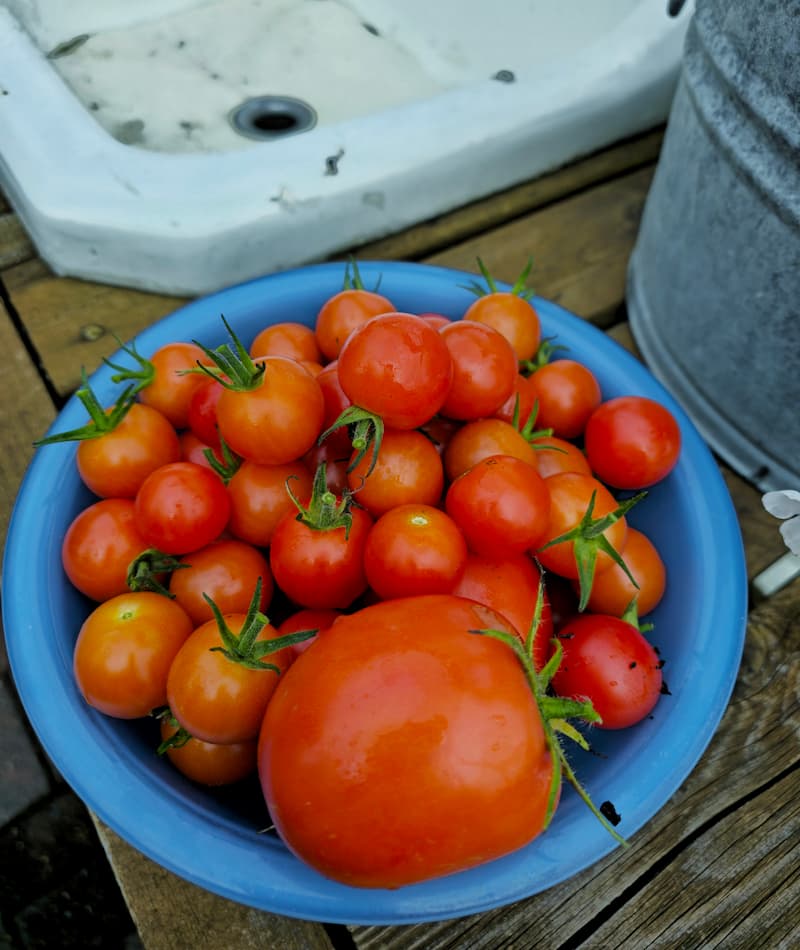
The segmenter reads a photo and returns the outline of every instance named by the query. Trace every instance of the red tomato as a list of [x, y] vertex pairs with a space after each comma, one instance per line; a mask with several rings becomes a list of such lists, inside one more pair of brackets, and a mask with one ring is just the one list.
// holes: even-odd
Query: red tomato
[[633, 725], [648, 716], [657, 703], [662, 687], [661, 661], [653, 648], [637, 628], [615, 617], [585, 614], [568, 622], [558, 634], [563, 650], [562, 661], [552, 681], [553, 688], [560, 696], [582, 700], [590, 700], [603, 722], [598, 724], [601, 728], [618, 729]]
[[517, 373], [513, 391], [506, 401], [493, 415], [511, 424], [514, 420], [515, 412], [517, 412], [519, 426], [524, 427], [528, 421], [535, 407], [536, 395], [532, 386], [530, 377]]
[[[302, 461], [310, 472], [315, 472], [323, 462], [326, 467], [326, 483], [329, 491], [338, 496], [343, 495], [349, 488], [347, 471], [352, 453], [352, 446], [346, 426], [328, 434], [322, 443], [316, 445], [303, 456]], [[303, 497], [303, 492], [299, 490], [295, 492], [299, 497]]]
[[92, 611], [80, 629], [74, 651], [73, 668], [77, 685], [86, 702], [104, 714], [118, 718], [129, 719], [147, 716], [154, 709], [166, 703], [168, 671], [175, 656], [192, 631], [192, 622], [181, 607], [163, 595], [149, 592], [131, 592], [108, 599]]
[[385, 297], [377, 293], [358, 287], [343, 289], [324, 303], [316, 318], [315, 333], [319, 348], [327, 360], [335, 360], [352, 331], [377, 315], [395, 311], [394, 305]]
[[226, 539], [212, 542], [183, 559], [184, 566], [174, 571], [170, 579], [169, 590], [176, 600], [186, 611], [196, 626], [214, 617], [213, 611], [203, 595], [210, 597], [222, 613], [247, 613], [259, 577], [262, 582], [260, 609], [265, 612], [273, 594], [273, 581], [267, 560], [261, 552], [253, 546], [242, 541]]
[[64, 569], [71, 583], [85, 595], [96, 601], [103, 601], [128, 591], [127, 572], [130, 563], [149, 546], [135, 524], [135, 507], [132, 499], [106, 499], [91, 505], [78, 514], [67, 529], [62, 545], [62, 561]]
[[[259, 772], [267, 806], [281, 838], [296, 855], [327, 877], [355, 886], [393, 888], [459, 871], [511, 852], [532, 840], [544, 828], [552, 771], [540, 714], [519, 660], [504, 643], [468, 631], [489, 628], [509, 629], [500, 616], [481, 605], [445, 594], [384, 602], [341, 618], [292, 665], [269, 704], [259, 739]], [[475, 821], [478, 815], [491, 816], [491, 821]]]
[[538, 350], [541, 337], [541, 329], [539, 317], [531, 303], [522, 296], [509, 292], [496, 291], [478, 297], [470, 306], [464, 314], [464, 319], [476, 321], [492, 327], [503, 335], [511, 344], [519, 361], [532, 360]]
[[419, 314], [420, 318], [424, 320], [432, 327], [437, 330], [448, 323], [452, 322], [450, 318], [442, 314], [429, 312]]
[[340, 384], [338, 373], [338, 360], [333, 360], [327, 364], [316, 378], [322, 391], [325, 403], [325, 409], [323, 429], [327, 430], [336, 421], [343, 411], [351, 405], [351, 401], [345, 393]]
[[446, 513], [427, 505], [409, 504], [391, 508], [375, 522], [368, 535], [364, 556], [366, 575], [370, 586], [381, 598], [386, 599], [418, 595], [450, 592], [463, 572], [467, 556], [467, 547], [463, 536], [453, 520]]
[[587, 606], [592, 611], [621, 617], [635, 596], [637, 600], [637, 610], [639, 617], [648, 614], [660, 601], [666, 588], [666, 571], [665, 566], [656, 548], [647, 536], [629, 526], [624, 549], [625, 564], [638, 585], [638, 590], [619, 565], [614, 564], [610, 568], [595, 575]]
[[212, 470], [211, 465], [205, 453], [210, 448], [214, 456], [220, 463], [224, 464], [219, 447], [213, 447], [199, 439], [191, 429], [187, 429], [180, 434], [179, 439], [181, 454], [181, 461], [190, 462]]
[[[371, 473], [367, 474], [371, 461], [370, 453], [366, 454], [347, 476], [348, 487], [356, 494], [358, 503], [377, 517], [392, 508], [405, 504], [435, 505], [440, 501], [445, 483], [442, 461], [436, 446], [420, 431], [386, 429], [383, 436], [376, 464]], [[355, 461], [356, 455], [354, 451], [351, 462]]]
[[[193, 737], [184, 744], [177, 747], [168, 747], [165, 754], [176, 768], [190, 779], [200, 784], [213, 787], [231, 784], [241, 780], [257, 770], [257, 740], [251, 740], [239, 743], [227, 744], [208, 743]], [[162, 741], [169, 740], [180, 728], [163, 719], [160, 726]]]
[[460, 528], [471, 551], [490, 557], [501, 557], [535, 548], [548, 531], [550, 501], [547, 486], [534, 467], [512, 456], [497, 455], [488, 457], [460, 476], [450, 485], [445, 498], [446, 510]]
[[159, 411], [179, 430], [188, 426], [189, 406], [195, 390], [202, 386], [208, 377], [200, 372], [186, 373], [185, 370], [196, 370], [198, 362], [210, 366], [210, 360], [198, 345], [190, 342], [172, 342], [161, 347], [149, 358], [155, 370], [154, 379], [138, 393], [141, 402]]
[[[286, 648], [267, 655], [264, 660], [278, 667], [281, 673], [268, 669], [252, 669], [231, 659], [215, 648], [225, 646], [216, 621], [212, 620], [195, 629], [175, 656], [167, 677], [167, 704], [178, 723], [194, 737], [210, 743], [228, 744], [249, 741], [257, 736], [264, 712], [281, 676], [294, 659]], [[244, 614], [229, 614], [223, 617], [232, 634], [239, 635], [246, 619]], [[256, 644], [277, 638], [277, 631], [268, 623], [257, 633]]]
[[287, 321], [267, 326], [257, 334], [250, 347], [249, 354], [252, 358], [274, 355], [287, 357], [302, 362], [321, 363], [322, 354], [318, 346], [314, 330], [310, 327], [302, 323]]
[[[464, 570], [452, 593], [481, 603], [497, 612], [511, 624], [524, 642], [532, 626], [537, 602], [541, 574], [528, 554], [511, 555], [495, 558], [488, 558], [469, 552]], [[549, 643], [553, 633], [553, 626], [549, 600], [545, 595], [540, 621], [533, 644], [533, 658], [536, 669], [541, 670], [545, 664], [550, 650]]]
[[224, 387], [220, 381], [206, 376], [201, 378], [201, 382], [194, 391], [189, 402], [187, 423], [192, 432], [208, 446], [219, 446], [219, 435], [217, 427], [217, 406], [221, 396], [224, 391]]
[[584, 453], [574, 444], [566, 440], [553, 436], [535, 439], [531, 444], [535, 452], [537, 460], [537, 468], [544, 479], [563, 472], [574, 472], [591, 476], [592, 471]]
[[538, 427], [552, 429], [554, 435], [566, 439], [576, 438], [582, 434], [589, 417], [600, 403], [602, 397], [600, 387], [594, 374], [583, 364], [570, 359], [559, 359], [536, 370], [530, 378], [539, 407], [536, 423]]
[[180, 458], [180, 447], [176, 431], [164, 415], [149, 406], [134, 404], [113, 430], [99, 437], [81, 441], [77, 448], [76, 461], [80, 477], [90, 490], [100, 497], [134, 497], [145, 478], [156, 469]]
[[466, 423], [452, 435], [444, 452], [444, 462], [447, 478], [452, 481], [464, 472], [486, 458], [493, 455], [506, 455], [515, 457], [538, 469], [537, 454], [529, 443], [512, 424], [496, 418], [485, 418]]
[[136, 520], [140, 531], [150, 545], [167, 554], [183, 554], [198, 550], [217, 538], [226, 527], [230, 511], [230, 501], [223, 482], [215, 473], [205, 467], [188, 462], [178, 462], [161, 467], [149, 475], [140, 488], [135, 501]]
[[672, 413], [662, 405], [645, 397], [625, 396], [608, 400], [593, 413], [586, 428], [585, 449], [590, 465], [599, 479], [617, 488], [634, 489], [648, 487], [665, 478], [677, 464], [681, 443], [680, 429]]
[[302, 456], [314, 443], [322, 430], [325, 405], [322, 392], [316, 378], [294, 360], [274, 355], [259, 361], [266, 367], [257, 388], [240, 391], [226, 389], [220, 397], [217, 407], [217, 418], [220, 434], [234, 452], [246, 459], [267, 465], [286, 464]]
[[230, 480], [227, 487], [231, 508], [228, 530], [237, 538], [259, 547], [266, 547], [270, 544], [276, 525], [287, 512], [297, 512], [287, 489], [287, 482], [298, 497], [305, 497], [311, 492], [312, 476], [304, 462], [297, 461], [282, 465], [260, 465], [254, 462], [245, 461]]
[[[281, 636], [307, 630], [318, 630], [317, 636], [327, 630], [341, 614], [340, 610], [323, 608], [303, 608], [293, 613], [279, 625], [278, 630]], [[317, 638], [313, 637], [293, 645], [288, 648], [296, 656], [305, 651]]]
[[453, 366], [453, 378], [447, 397], [441, 409], [442, 414], [450, 418], [464, 420], [475, 419], [492, 415], [505, 403], [514, 390], [518, 369], [517, 359], [513, 348], [506, 338], [492, 327], [472, 321], [453, 321], [439, 331], [451, 355]]
[[275, 528], [270, 545], [270, 564], [275, 581], [283, 592], [296, 604], [306, 607], [346, 608], [367, 589], [367, 583], [363, 561], [366, 542], [372, 519], [364, 509], [352, 507], [352, 523], [348, 533], [344, 527], [321, 530], [311, 527], [298, 517], [296, 509], [285, 514]]
[[340, 352], [338, 360], [338, 377], [342, 389], [354, 405], [380, 416], [388, 428], [414, 429], [431, 419], [440, 409], [449, 391], [452, 374], [450, 355], [440, 334], [419, 317], [404, 313], [388, 313], [373, 318], [352, 333]]

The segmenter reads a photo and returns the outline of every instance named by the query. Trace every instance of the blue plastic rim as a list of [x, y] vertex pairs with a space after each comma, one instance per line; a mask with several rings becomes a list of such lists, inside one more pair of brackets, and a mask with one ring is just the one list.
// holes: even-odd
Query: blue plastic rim
[[[353, 889], [325, 879], [293, 857], [277, 839], [261, 833], [267, 813], [195, 786], [155, 754], [150, 725], [111, 720], [85, 705], [72, 679], [72, 652], [78, 630], [91, 605], [71, 587], [61, 569], [60, 544], [71, 519], [94, 499], [81, 483], [74, 463], [75, 445], [61, 444], [39, 449], [27, 472], [12, 515], [4, 558], [3, 613], [10, 664], [22, 702], [43, 747], [77, 794], [102, 820], [138, 850], [176, 874], [225, 897], [267, 911], [323, 922], [395, 924], [459, 917], [522, 899], [564, 881], [616, 848], [614, 841], [568, 787], [550, 828], [526, 848], [499, 860], [456, 875], [392, 891]], [[534, 299], [545, 333], [596, 373], [605, 398], [626, 394], [643, 394], [669, 407], [680, 423], [684, 445], [678, 467], [630, 514], [630, 522], [650, 534], [669, 570], [667, 595], [650, 617], [656, 626], [650, 640], [662, 651], [670, 693], [661, 698], [652, 718], [621, 732], [593, 731], [593, 744], [605, 758], [577, 753], [571, 757], [579, 777], [597, 802], [611, 801], [622, 818], [618, 830], [628, 838], [652, 818], [676, 791], [704, 752], [728, 703], [740, 663], [746, 619], [746, 575], [739, 525], [725, 484], [711, 454], [684, 412], [640, 362], [600, 331], [551, 302]], [[312, 324], [323, 301], [343, 287], [343, 263], [307, 267], [258, 279], [192, 302], [143, 332], [134, 342], [145, 357], [169, 341], [196, 339], [212, 347], [224, 341], [223, 313], [247, 345], [263, 326], [288, 319]], [[399, 310], [461, 316], [473, 298], [463, 272], [408, 263], [366, 262], [358, 264], [366, 287], [379, 286]], [[76, 427], [85, 421], [85, 409], [72, 397], [54, 424], [52, 432]], [[117, 390], [105, 365], [90, 380], [101, 401], [112, 401]]]

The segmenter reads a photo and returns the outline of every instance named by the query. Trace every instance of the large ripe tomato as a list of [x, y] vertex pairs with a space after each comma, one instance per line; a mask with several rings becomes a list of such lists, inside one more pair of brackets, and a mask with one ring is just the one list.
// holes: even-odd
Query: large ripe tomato
[[451, 355], [453, 366], [453, 377], [447, 397], [441, 409], [442, 414], [450, 418], [461, 420], [476, 419], [492, 415], [503, 406], [514, 390], [518, 373], [518, 365], [514, 349], [505, 337], [492, 327], [472, 321], [453, 321], [439, 331]]
[[593, 373], [581, 363], [568, 359], [559, 359], [540, 367], [531, 375], [531, 385], [539, 406], [537, 427], [552, 429], [555, 436], [566, 439], [576, 438], [582, 434], [590, 415], [600, 403], [602, 396], [599, 384]]
[[350, 885], [393, 888], [455, 872], [507, 854], [531, 841], [544, 827], [553, 770], [540, 714], [519, 660], [506, 645], [469, 631], [488, 628], [511, 629], [500, 616], [483, 606], [446, 594], [384, 602], [341, 618], [296, 661], [279, 684], [267, 710], [259, 739], [259, 772], [267, 806], [281, 837], [294, 853], [324, 875]]
[[103, 601], [128, 591], [127, 573], [130, 563], [149, 546], [136, 526], [134, 502], [129, 498], [103, 500], [89, 506], [78, 514], [68, 528], [62, 543], [62, 563], [66, 574], [74, 586], [92, 600]]
[[[361, 458], [347, 476], [347, 483], [360, 504], [376, 517], [397, 506], [407, 504], [435, 505], [441, 500], [444, 484], [444, 474], [441, 456], [433, 442], [420, 431], [386, 429], [383, 435], [377, 460], [370, 473], [371, 460], [369, 452]], [[351, 462], [356, 461], [357, 453], [353, 452]]]
[[311, 492], [312, 476], [308, 468], [300, 461], [279, 465], [266, 465], [245, 461], [230, 480], [227, 487], [231, 505], [231, 511], [228, 528], [234, 536], [259, 547], [269, 547], [276, 525], [287, 512], [296, 510], [287, 489], [287, 483], [298, 497], [305, 497]]
[[597, 725], [610, 730], [631, 726], [650, 714], [657, 702], [662, 688], [661, 661], [653, 648], [636, 627], [618, 618], [599, 614], [587, 614], [570, 620], [557, 634], [563, 650], [562, 661], [552, 680], [553, 689], [563, 697], [590, 701], [603, 721]]
[[213, 618], [214, 614], [204, 595], [212, 599], [222, 613], [247, 613], [259, 577], [262, 583], [260, 609], [265, 612], [273, 594], [273, 581], [267, 560], [257, 548], [242, 541], [226, 539], [215, 541], [183, 558], [184, 566], [174, 571], [170, 579], [169, 591], [189, 615], [196, 626]]
[[614, 488], [635, 489], [651, 486], [667, 476], [676, 465], [680, 454], [681, 436], [678, 424], [671, 412], [665, 407], [651, 399], [637, 396], [623, 396], [606, 401], [593, 412], [586, 426], [585, 449], [590, 464], [597, 477]]
[[354, 331], [341, 349], [338, 360], [338, 377], [342, 389], [353, 404], [381, 417], [386, 426], [399, 429], [414, 429], [431, 419], [441, 408], [449, 392], [452, 373], [450, 354], [440, 334], [418, 316], [405, 313], [388, 313], [373, 318]]
[[445, 497], [446, 510], [461, 530], [471, 551], [490, 557], [501, 557], [535, 548], [548, 532], [550, 500], [546, 484], [533, 466], [512, 456], [494, 454], [481, 461], [452, 482]]
[[311, 448], [322, 430], [325, 407], [323, 395], [316, 378], [295, 360], [279, 356], [269, 356], [258, 361], [264, 368], [263, 374], [253, 387], [241, 390], [225, 389], [217, 404], [217, 421], [220, 434], [234, 452], [246, 459], [268, 465], [286, 464], [295, 460]]
[[619, 565], [615, 564], [595, 575], [587, 605], [590, 610], [597, 613], [603, 613], [621, 617], [632, 600], [636, 598], [638, 615], [643, 616], [651, 611], [662, 599], [666, 586], [666, 568], [654, 544], [645, 534], [629, 526], [624, 549], [624, 558], [626, 566], [638, 586], [637, 588]]
[[449, 593], [460, 577], [466, 563], [467, 553], [466, 541], [454, 521], [439, 509], [423, 504], [407, 504], [392, 508], [383, 514], [372, 527], [367, 538], [364, 554], [364, 565], [369, 586], [383, 599], [438, 593]]
[[227, 524], [230, 511], [230, 501], [224, 485], [219, 476], [207, 468], [190, 462], [177, 462], [161, 467], [149, 475], [138, 491], [135, 502], [136, 519], [139, 530], [151, 546], [166, 554], [183, 554], [195, 551], [219, 537]]
[[134, 497], [147, 476], [155, 469], [180, 459], [180, 445], [175, 429], [165, 416], [156, 409], [140, 404], [134, 404], [113, 430], [101, 436], [80, 442], [77, 448], [76, 461], [79, 475], [92, 492], [101, 497]]
[[163, 595], [149, 592], [130, 592], [109, 599], [95, 608], [82, 625], [75, 645], [73, 665], [77, 685], [87, 703], [107, 715], [127, 719], [148, 716], [153, 709], [166, 703], [168, 674], [172, 661], [192, 631], [192, 624], [184, 609]]
[[141, 402], [158, 410], [168, 419], [176, 429], [186, 428], [189, 421], [189, 407], [195, 390], [202, 386], [207, 377], [201, 373], [185, 371], [197, 369], [198, 362], [207, 365], [211, 362], [198, 344], [187, 342], [171, 342], [159, 348], [150, 359], [154, 369], [154, 376], [151, 382], [140, 391], [139, 396]]

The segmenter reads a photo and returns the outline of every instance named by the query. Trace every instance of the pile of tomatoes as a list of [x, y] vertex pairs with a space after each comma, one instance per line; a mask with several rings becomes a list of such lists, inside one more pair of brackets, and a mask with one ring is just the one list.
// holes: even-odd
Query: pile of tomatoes
[[190, 341], [169, 342], [147, 359], [126, 346], [132, 366], [113, 365], [122, 391], [114, 407], [100, 407], [86, 382], [78, 393], [91, 417], [85, 428], [46, 440], [76, 438], [79, 476], [99, 499], [77, 515], [63, 540], [63, 566], [73, 585], [95, 604], [77, 635], [73, 668], [80, 692], [97, 711], [120, 718], [158, 717], [162, 752], [191, 779], [209, 785], [234, 783], [257, 770], [271, 818], [288, 847], [322, 873], [352, 885], [393, 887], [446, 874], [500, 856], [528, 842], [546, 826], [557, 804], [562, 775], [574, 780], [556, 733], [586, 741], [565, 719], [572, 715], [603, 728], [627, 728], [651, 713], [662, 691], [661, 662], [638, 623], [664, 595], [666, 569], [652, 541], [626, 523], [625, 515], [678, 461], [681, 434], [672, 415], [658, 403], [635, 395], [605, 400], [591, 370], [541, 337], [540, 321], [521, 280], [509, 291], [499, 291], [489, 275], [462, 319], [398, 312], [390, 299], [363, 286], [354, 264], [341, 291], [331, 296], [309, 323], [268, 324], [246, 347], [226, 320], [215, 350]]

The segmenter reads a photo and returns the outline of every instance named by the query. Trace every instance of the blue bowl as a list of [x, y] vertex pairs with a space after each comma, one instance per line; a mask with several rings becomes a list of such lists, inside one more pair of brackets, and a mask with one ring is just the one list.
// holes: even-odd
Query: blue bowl
[[[551, 827], [529, 846], [507, 857], [452, 876], [395, 890], [361, 890], [330, 882], [292, 856], [276, 837], [259, 833], [267, 818], [258, 794], [216, 793], [195, 786], [154, 753], [153, 723], [123, 722], [104, 717], [85, 704], [72, 678], [72, 656], [77, 630], [92, 605], [73, 589], [61, 569], [61, 539], [74, 516], [94, 498], [78, 479], [74, 444], [56, 444], [38, 451], [28, 470], [13, 512], [4, 559], [3, 612], [10, 663], [22, 702], [45, 750], [73, 789], [100, 818], [137, 849], [181, 877], [238, 902], [285, 915], [328, 922], [397, 924], [467, 915], [524, 898], [567, 879], [613, 850], [615, 843], [570, 788], [566, 788]], [[593, 731], [593, 744], [605, 757], [573, 753], [575, 770], [596, 802], [611, 801], [623, 819], [618, 830], [628, 838], [653, 817], [678, 788], [706, 749], [728, 701], [740, 663], [746, 618], [746, 576], [738, 521], [717, 465], [685, 413], [641, 363], [599, 330], [550, 302], [536, 298], [545, 336], [554, 337], [597, 375], [605, 398], [626, 394], [645, 395], [666, 405], [679, 420], [684, 444], [677, 468], [630, 514], [630, 522], [652, 536], [668, 567], [668, 593], [653, 614], [653, 642], [660, 648], [671, 695], [663, 695], [651, 718], [623, 732]], [[255, 280], [190, 303], [145, 331], [134, 342], [145, 356], [169, 341], [196, 339], [214, 347], [225, 338], [219, 314], [224, 314], [247, 344], [267, 324], [288, 319], [312, 323], [323, 301], [342, 287], [343, 265], [323, 264]], [[459, 318], [474, 297], [464, 287], [469, 274], [412, 263], [360, 263], [365, 286], [379, 285], [398, 309], [412, 312], [435, 311]], [[73, 397], [55, 421], [52, 432], [74, 428], [85, 421], [85, 411]], [[104, 365], [90, 379], [101, 401], [112, 401], [118, 391]]]

